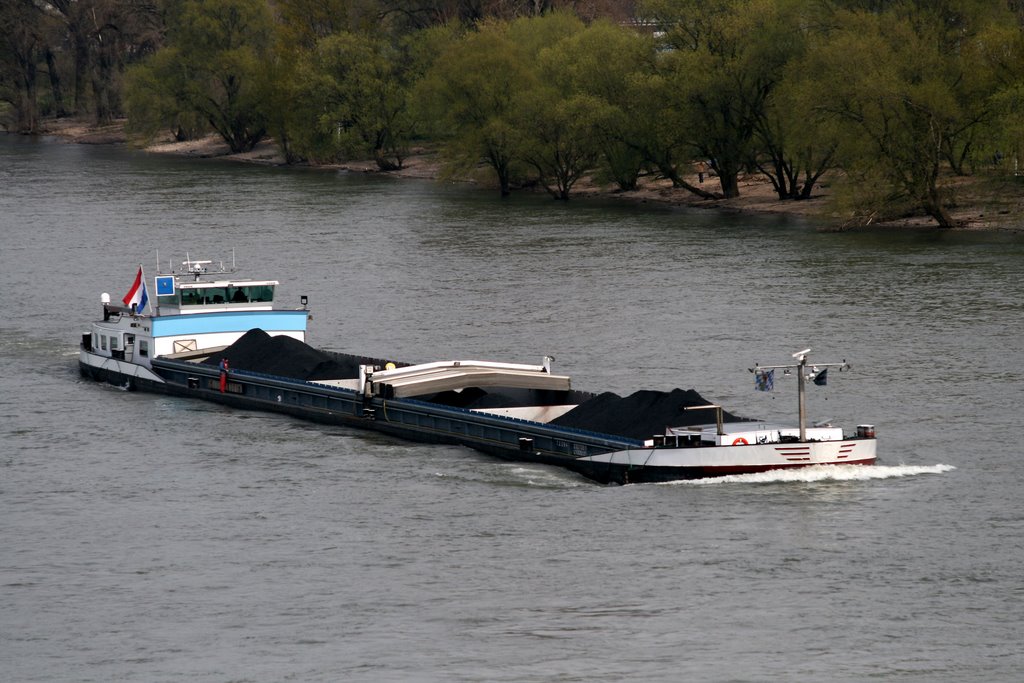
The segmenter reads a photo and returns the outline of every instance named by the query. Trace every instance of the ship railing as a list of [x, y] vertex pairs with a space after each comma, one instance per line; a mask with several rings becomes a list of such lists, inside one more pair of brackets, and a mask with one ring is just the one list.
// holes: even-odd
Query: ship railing
[[462, 413], [478, 417], [491, 418], [503, 422], [510, 421], [538, 427], [562, 434], [570, 434], [599, 439], [603, 441], [611, 441], [615, 443], [632, 447], [643, 447], [643, 441], [623, 436], [568, 427], [539, 422], [511, 416], [495, 416], [477, 412], [467, 408], [437, 404], [410, 398], [394, 399], [399, 400], [406, 404], [428, 406], [434, 409], [441, 408], [447, 411]]
[[[616, 446], [643, 448], [643, 441], [623, 436], [549, 424], [508, 416], [497, 417], [465, 408], [439, 404], [407, 398], [401, 399], [388, 399], [389, 402], [398, 401], [405, 404], [471, 416], [476, 420], [495, 421], [506, 423], [510, 421], [543, 429], [556, 434], [573, 435], [610, 443]], [[325, 384], [312, 380], [306, 380], [241, 369], [229, 369], [228, 375], [240, 375], [282, 383], [293, 387], [307, 385], [323, 392], [357, 398], [363, 396], [356, 390]], [[162, 360], [190, 369], [202, 367], [208, 371], [204, 374], [215, 376], [219, 374], [217, 366], [162, 357], [153, 360], [156, 365]]]

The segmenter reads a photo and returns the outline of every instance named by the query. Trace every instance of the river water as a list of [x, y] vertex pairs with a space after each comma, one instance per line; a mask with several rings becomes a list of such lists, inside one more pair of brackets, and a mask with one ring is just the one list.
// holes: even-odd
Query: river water
[[[4, 681], [770, 681], [1018, 681], [1024, 666], [1024, 541], [1022, 415], [1024, 376], [1024, 236], [928, 232], [821, 233], [812, 222], [580, 200], [561, 205], [539, 196], [498, 197], [472, 187], [359, 175], [252, 167], [5, 136], [0, 139], [0, 675]], [[537, 362], [548, 353], [579, 389], [694, 388], [743, 415], [795, 419], [795, 386], [780, 379], [771, 395], [754, 392], [749, 366], [785, 362], [794, 351], [811, 346], [814, 359], [854, 365], [808, 397], [811, 418], [877, 425], [881, 463], [873, 467], [745, 476], [695, 483], [601, 487], [559, 469], [508, 463], [460, 448], [413, 444], [377, 435], [97, 385], [78, 379], [76, 340], [100, 311], [99, 294], [124, 295], [140, 262], [152, 273], [159, 258], [236, 258], [246, 276], [280, 278], [279, 300], [310, 299], [314, 345], [415, 361], [462, 357]]]

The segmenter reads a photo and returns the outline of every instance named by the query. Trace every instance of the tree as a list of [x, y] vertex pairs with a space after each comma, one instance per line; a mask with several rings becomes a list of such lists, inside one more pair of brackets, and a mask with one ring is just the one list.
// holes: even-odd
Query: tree
[[688, 183], [683, 175], [695, 156], [691, 136], [678, 96], [678, 89], [672, 81], [673, 70], [664, 68], [665, 55], [656, 55], [654, 42], [630, 29], [598, 22], [551, 48], [552, 53], [558, 50], [563, 76], [571, 85], [572, 91], [589, 99], [591, 135], [604, 163], [597, 175], [607, 175], [623, 190], [635, 189], [641, 168], [648, 167], [672, 183], [704, 198], [715, 198], [714, 194]]
[[954, 98], [957, 110], [943, 133], [941, 141], [943, 159], [957, 175], [965, 175], [974, 166], [980, 147], [988, 147], [984, 136], [993, 134], [991, 129], [996, 113], [992, 94], [998, 90], [1002, 60], [999, 56], [1020, 32], [1014, 12], [1014, 3], [997, 0], [904, 0], [900, 2], [866, 3], [847, 0], [838, 4], [853, 9], [863, 9], [877, 16], [894, 18], [909, 22], [921, 38], [937, 51], [942, 63], [942, 75]]
[[770, 181], [779, 199], [807, 199], [822, 176], [836, 166], [836, 153], [840, 124], [832, 117], [816, 116], [813, 109], [818, 105], [819, 82], [806, 78], [802, 62], [798, 61], [787, 70], [787, 75], [767, 100], [763, 111], [755, 119], [756, 154], [754, 164]]
[[[54, 98], [60, 112], [64, 96], [60, 91], [60, 83], [70, 79], [73, 87], [72, 112], [83, 115], [91, 105], [98, 123], [102, 124], [122, 115], [122, 86], [120, 79], [127, 65], [154, 51], [162, 39], [163, 28], [159, 7], [155, 1], [126, 2], [122, 0], [51, 0], [45, 4], [51, 16], [59, 20], [61, 31], [54, 31], [47, 47], [46, 60]], [[57, 54], [70, 52], [72, 66], [69, 79], [60, 78]], [[175, 0], [166, 0], [169, 6]]]
[[303, 50], [312, 50], [318, 41], [333, 34], [352, 29], [362, 15], [376, 12], [364, 6], [375, 4], [367, 0], [362, 1], [344, 0], [276, 0], [275, 5], [278, 15], [279, 35], [282, 46], [291, 46]]
[[860, 13], [841, 12], [837, 15], [838, 27], [824, 42], [813, 47], [808, 55], [807, 70], [818, 81], [819, 112], [844, 124], [839, 142], [839, 159], [852, 178], [880, 178], [935, 220], [941, 228], [954, 225], [947, 208], [948, 200], [938, 183], [945, 139], [960, 113], [950, 81], [947, 64], [927, 26], [918, 28], [909, 20], [888, 14], [883, 16]]
[[297, 148], [300, 153], [322, 158], [371, 154], [381, 170], [395, 170], [401, 168], [413, 127], [413, 120], [409, 110], [407, 74], [403, 66], [407, 61], [385, 41], [362, 34], [342, 32], [321, 39], [300, 68], [298, 95], [306, 119], [297, 129], [305, 128], [304, 143]]
[[157, 106], [156, 115], [168, 126], [174, 126], [183, 114], [196, 115], [206, 122], [228, 145], [234, 153], [248, 151], [265, 135], [267, 124], [266, 103], [268, 99], [266, 71], [272, 41], [272, 21], [266, 4], [260, 0], [184, 0], [177, 16], [171, 17], [167, 47], [146, 61], [142, 68], [150, 70], [148, 74], [129, 80], [133, 88], [142, 88], [143, 92], [130, 92], [130, 100], [138, 102], [151, 95], [156, 106], [168, 99], [162, 96], [161, 89], [173, 94], [173, 104], [165, 108]]
[[522, 17], [540, 16], [553, 10], [556, 4], [553, 0], [379, 0], [381, 18], [395, 25], [400, 30], [416, 30], [444, 24], [474, 24], [487, 20], [503, 20], [508, 21]]
[[189, 103], [189, 73], [179, 67], [183, 60], [177, 47], [167, 46], [143, 62], [129, 68], [126, 75], [125, 94], [125, 107], [129, 115], [126, 130], [145, 139], [152, 139], [162, 132], [168, 132], [177, 142], [193, 139], [209, 131], [208, 124], [203, 114]]
[[523, 160], [535, 170], [542, 186], [556, 199], [567, 200], [574, 184], [594, 166], [599, 153], [597, 122], [601, 105], [596, 99], [580, 92], [567, 72], [573, 57], [562, 45], [570, 42], [584, 31], [584, 26], [574, 15], [556, 12], [544, 16], [516, 19], [509, 27], [509, 34], [535, 72], [531, 88], [522, 91], [517, 114], [517, 126], [521, 133], [521, 153]]
[[495, 172], [501, 196], [509, 196], [516, 162], [521, 160], [522, 133], [518, 126], [520, 93], [533, 89], [537, 75], [528, 66], [521, 50], [508, 36], [508, 24], [501, 22], [484, 22], [477, 30], [452, 43], [436, 60], [420, 83], [417, 97], [435, 121], [435, 132], [443, 141], [443, 151], [449, 173], [469, 172], [482, 161]]
[[716, 199], [718, 195], [687, 182], [684, 177], [695, 158], [696, 153], [687, 112], [680, 102], [681, 91], [673, 76], [679, 77], [680, 72], [665, 68], [661, 63], [667, 56], [661, 55], [653, 69], [631, 73], [624, 95], [628, 99], [620, 104], [626, 123], [621, 129], [621, 142], [640, 156], [645, 166], [652, 168], [662, 177], [671, 181], [673, 187], [682, 188], [704, 199]]
[[581, 95], [565, 96], [554, 88], [541, 86], [525, 96], [522, 112], [524, 123], [521, 155], [526, 162], [536, 170], [540, 184], [556, 199], [568, 200], [572, 187], [595, 163], [598, 153], [598, 147], [594, 136], [596, 124], [593, 114], [599, 105], [591, 98]]
[[601, 165], [597, 168], [597, 179], [614, 182], [622, 191], [635, 190], [644, 158], [627, 140], [634, 138], [638, 124], [635, 114], [637, 103], [633, 95], [632, 81], [638, 74], [650, 71], [653, 58], [652, 42], [634, 32], [606, 21], [598, 21], [563, 39], [544, 52], [545, 78], [557, 83], [564, 92], [571, 93], [579, 100], [580, 118], [588, 123], [581, 132], [586, 135]]
[[751, 162], [771, 183], [780, 200], [809, 198], [818, 181], [835, 163], [835, 132], [829, 122], [821, 121], [812, 115], [818, 84], [808, 85], [802, 60], [807, 48], [807, 43], [816, 33], [812, 27], [824, 24], [826, 19], [815, 0], [775, 0], [769, 3], [755, 2], [744, 4], [742, 13], [730, 19], [732, 34], [749, 36], [738, 53], [737, 71], [753, 77], [761, 86], [751, 89], [755, 100], [748, 110], [752, 123]]
[[8, 102], [14, 111], [15, 129], [23, 133], [39, 133], [38, 68], [44, 50], [43, 36], [45, 16], [28, 0], [14, 0], [0, 5], [0, 100]]
[[986, 64], [993, 86], [988, 100], [992, 113], [992, 118], [985, 128], [987, 143], [982, 149], [989, 162], [999, 164], [1004, 157], [1012, 161], [1015, 171], [1019, 168], [1020, 162], [1024, 157], [1024, 117], [1021, 113], [1024, 109], [1024, 31], [1012, 24], [1008, 26], [992, 27], [979, 43], [983, 48], [978, 57]]
[[719, 179], [723, 197], [731, 198], [739, 195], [738, 174], [750, 165], [756, 154], [755, 134], [759, 120], [763, 117], [769, 96], [781, 80], [784, 67], [797, 47], [795, 24], [791, 24], [780, 0], [731, 0], [719, 3], [709, 3], [698, 0], [649, 0], [644, 6], [665, 30], [665, 45], [669, 48], [658, 63], [684, 120], [693, 157], [706, 160]]

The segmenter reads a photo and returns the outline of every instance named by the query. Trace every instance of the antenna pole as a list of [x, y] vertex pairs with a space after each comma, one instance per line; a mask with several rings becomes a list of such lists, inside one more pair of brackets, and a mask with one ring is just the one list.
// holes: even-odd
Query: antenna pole
[[[145, 276], [143, 265], [140, 263], [141, 285], [143, 289], [143, 293], [147, 291], [146, 289]], [[137, 309], [136, 310], [137, 315], [142, 315], [142, 311]], [[147, 300], [146, 304], [151, 306], [151, 315], [153, 306]]]
[[806, 442], [806, 403], [805, 396], [806, 388], [805, 386], [806, 382], [805, 373], [807, 361], [806, 355], [802, 354], [799, 358], [798, 369], [798, 403], [799, 425], [799, 438], [800, 442]]

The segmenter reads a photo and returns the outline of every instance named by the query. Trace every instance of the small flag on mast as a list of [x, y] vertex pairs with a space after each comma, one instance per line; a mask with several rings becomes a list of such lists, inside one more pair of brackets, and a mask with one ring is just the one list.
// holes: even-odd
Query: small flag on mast
[[824, 369], [814, 376], [812, 380], [815, 385], [819, 386], [823, 386], [827, 385], [827, 376], [828, 368], [824, 368]]
[[126, 307], [133, 308], [133, 312], [140, 315], [148, 304], [148, 295], [144, 280], [142, 266], [140, 265], [132, 287], [122, 300]]
[[755, 374], [755, 390], [760, 391], [772, 391], [774, 387], [774, 369], [770, 370], [758, 370]]

